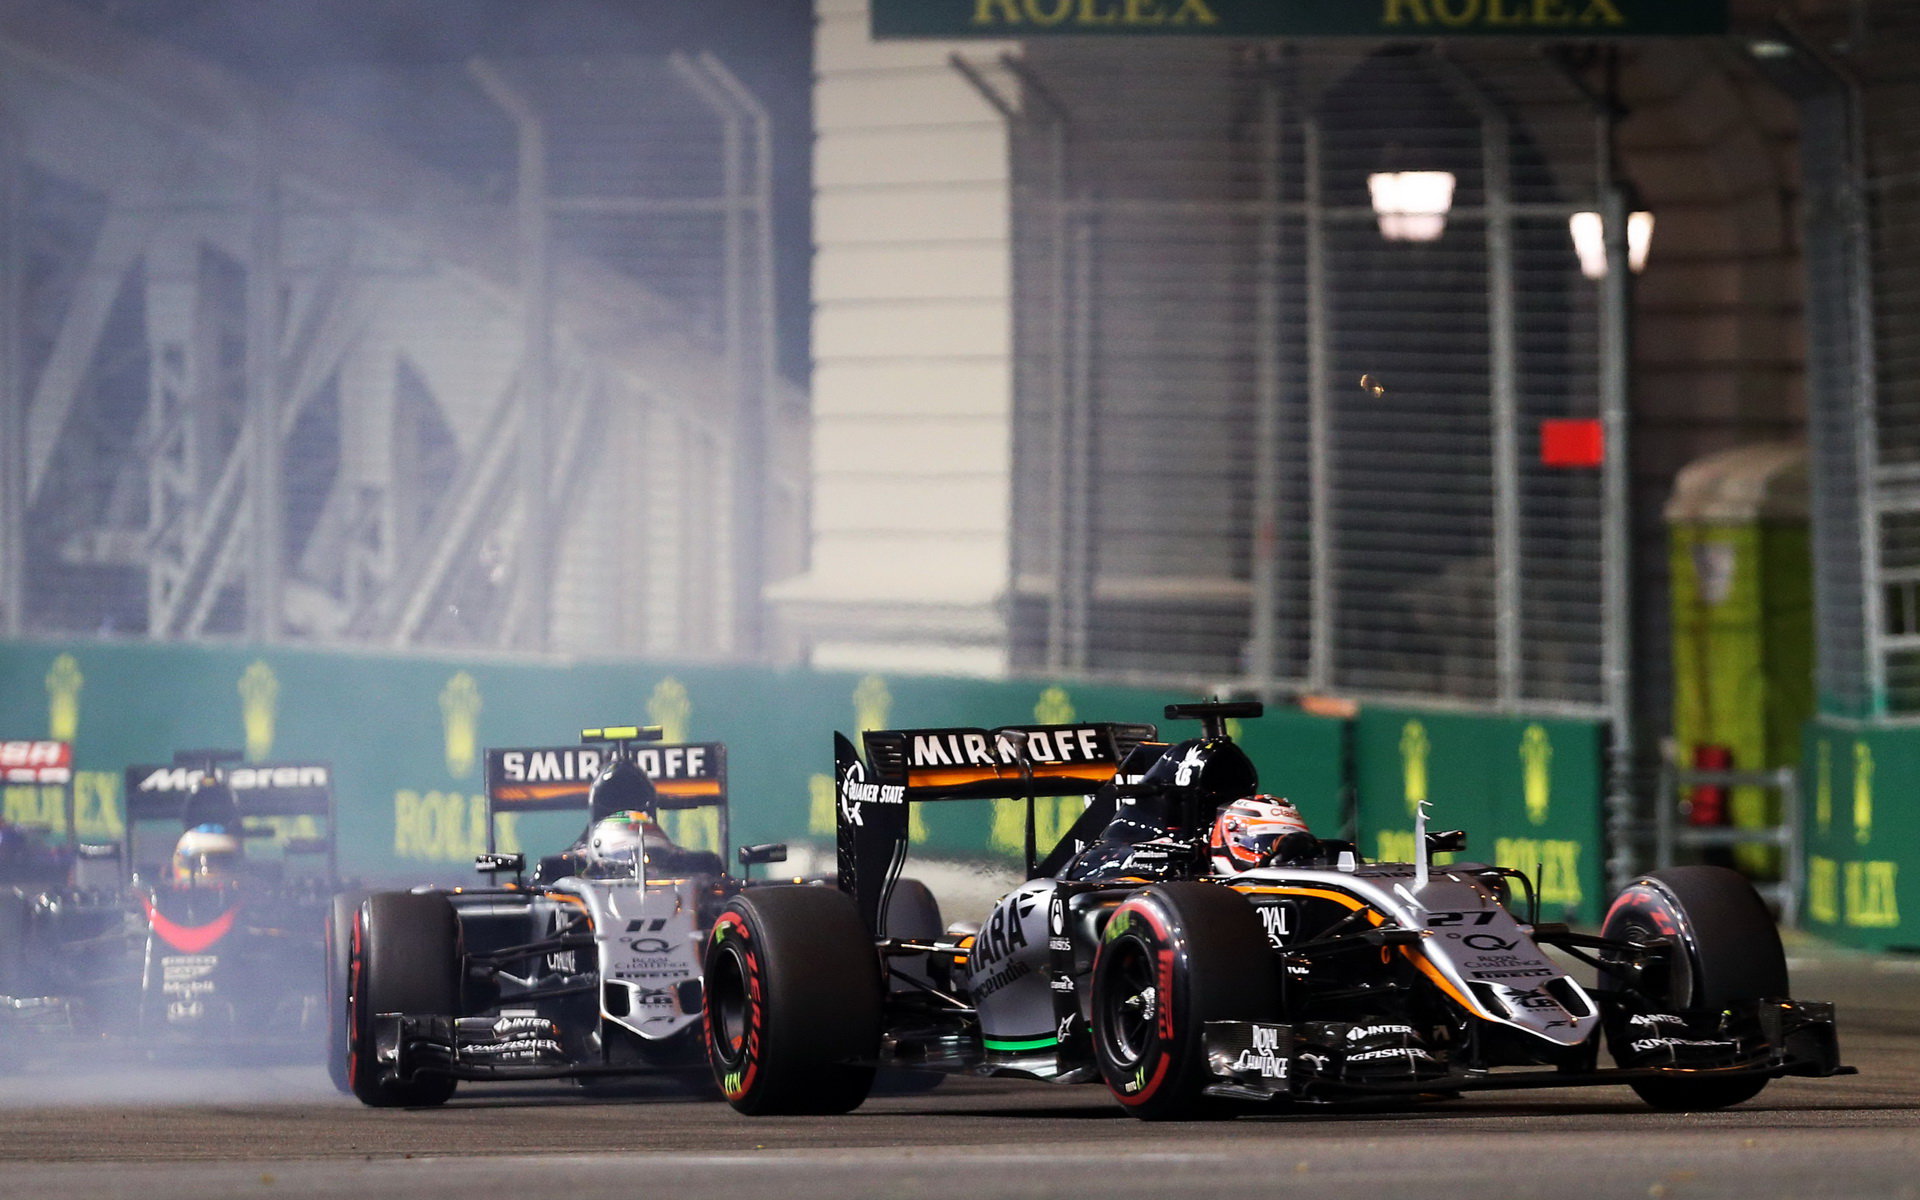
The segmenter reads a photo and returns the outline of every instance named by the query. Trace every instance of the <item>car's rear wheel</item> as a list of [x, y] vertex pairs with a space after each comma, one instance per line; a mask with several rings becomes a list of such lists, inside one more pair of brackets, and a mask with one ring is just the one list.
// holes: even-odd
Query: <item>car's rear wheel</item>
[[[941, 903], [921, 880], [903, 877], [895, 880], [881, 927], [885, 935], [911, 941], [935, 941], [948, 928], [941, 920]], [[881, 1068], [874, 1076], [874, 1091], [883, 1096], [909, 1096], [932, 1091], [948, 1079], [943, 1071], [918, 1071], [908, 1068]], [[929, 987], [934, 979], [927, 972], [926, 954], [901, 954], [887, 960], [887, 988], [894, 993], [913, 993]]]
[[346, 1074], [349, 1090], [367, 1105], [378, 1107], [424, 1107], [442, 1104], [453, 1094], [457, 1081], [446, 1075], [417, 1074], [405, 1079], [375, 1058], [374, 1017], [382, 1013], [458, 1015], [460, 963], [458, 918], [447, 898], [436, 893], [372, 893], [355, 911], [348, 944], [345, 1001]]
[[[883, 932], [889, 937], [925, 942], [935, 941], [945, 929], [938, 901], [923, 881], [903, 876], [895, 882], [883, 919]], [[944, 1072], [901, 1068], [883, 1068], [877, 1072], [873, 1092], [884, 1095], [903, 1095], [925, 1093], [938, 1088], [947, 1078]], [[890, 958], [887, 963], [890, 991], [896, 994], [921, 991], [932, 983], [925, 955], [904, 955]]]
[[715, 922], [706, 951], [703, 1026], [709, 1063], [724, 1095], [735, 1110], [752, 1115], [844, 1113], [860, 1105], [872, 1089], [880, 1029], [882, 987], [878, 956], [851, 897], [829, 888], [796, 885], [756, 888], [729, 901]]
[[1280, 1006], [1275, 960], [1255, 910], [1242, 895], [1215, 883], [1176, 882], [1151, 886], [1129, 896], [1108, 920], [1096, 958], [1091, 986], [1093, 1046], [1096, 1064], [1113, 1094], [1134, 1116], [1149, 1120], [1205, 1117], [1219, 1111], [1203, 1093], [1211, 1077], [1204, 1042], [1204, 1026], [1211, 1020], [1271, 1020]]
[[939, 936], [944, 928], [938, 901], [924, 882], [909, 876], [895, 880], [884, 916], [884, 931], [887, 936], [920, 940], [930, 940]]
[[[1748, 880], [1724, 867], [1701, 865], [1666, 868], [1645, 874], [1623, 889], [1610, 907], [1601, 931], [1606, 938], [1649, 944], [1664, 939], [1671, 947], [1665, 961], [1629, 981], [1603, 976], [1602, 986], [1629, 985], [1662, 1011], [1678, 1014], [1718, 1012], [1739, 1004], [1789, 995], [1788, 970], [1775, 922]], [[1767, 1078], [1753, 1075], [1716, 1076], [1705, 1073], [1635, 1081], [1630, 1085], [1649, 1105], [1666, 1110], [1704, 1110], [1722, 1108], [1748, 1100], [1765, 1088]]]

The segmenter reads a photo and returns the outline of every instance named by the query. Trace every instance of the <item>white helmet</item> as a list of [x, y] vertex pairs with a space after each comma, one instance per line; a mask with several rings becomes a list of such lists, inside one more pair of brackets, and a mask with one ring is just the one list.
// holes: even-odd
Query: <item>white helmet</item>
[[219, 824], [202, 824], [184, 832], [177, 842], [173, 857], [173, 880], [180, 884], [212, 884], [230, 881], [237, 877], [241, 856], [241, 841]]
[[1309, 833], [1308, 825], [1292, 802], [1283, 798], [1266, 795], [1255, 795], [1236, 800], [1221, 809], [1213, 825], [1210, 847], [1214, 869], [1221, 873], [1244, 871], [1264, 864], [1276, 843], [1288, 835]]
[[594, 823], [588, 834], [584, 850], [589, 869], [601, 872], [631, 872], [637, 856], [672, 848], [672, 842], [648, 813], [636, 810], [627, 810], [614, 813]]

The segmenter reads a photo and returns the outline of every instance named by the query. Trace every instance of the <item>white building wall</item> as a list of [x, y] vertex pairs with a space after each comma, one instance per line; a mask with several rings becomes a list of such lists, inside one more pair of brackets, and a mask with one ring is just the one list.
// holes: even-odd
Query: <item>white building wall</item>
[[1012, 376], [1008, 156], [1003, 119], [948, 61], [957, 48], [988, 70], [1007, 45], [875, 42], [870, 39], [867, 0], [817, 0], [813, 374], [813, 509], [810, 572], [771, 590], [784, 630], [816, 667], [1000, 673], [1007, 667], [1002, 607], [1009, 571]]

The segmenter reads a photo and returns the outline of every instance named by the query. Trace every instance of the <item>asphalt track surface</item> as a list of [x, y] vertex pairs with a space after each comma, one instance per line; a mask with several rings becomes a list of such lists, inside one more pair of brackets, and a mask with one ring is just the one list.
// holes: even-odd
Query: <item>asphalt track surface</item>
[[26, 1066], [0, 1082], [0, 1197], [121, 1197], [172, 1200], [227, 1196], [345, 1198], [518, 1195], [582, 1200], [663, 1196], [914, 1197], [1260, 1196], [1594, 1200], [1613, 1197], [1920, 1197], [1920, 962], [1824, 954], [1795, 961], [1795, 994], [1838, 1002], [1842, 1051], [1859, 1076], [1778, 1081], [1750, 1103], [1712, 1114], [1654, 1113], [1623, 1087], [1480, 1095], [1386, 1110], [1288, 1110], [1217, 1122], [1147, 1125], [1121, 1114], [1102, 1088], [960, 1078], [924, 1095], [878, 1097], [848, 1117], [745, 1119], [719, 1102], [664, 1085], [615, 1099], [564, 1088], [469, 1087], [443, 1110], [376, 1112], [337, 1095], [311, 1062], [236, 1068], [194, 1063], [129, 1067], [119, 1052], [101, 1046]]

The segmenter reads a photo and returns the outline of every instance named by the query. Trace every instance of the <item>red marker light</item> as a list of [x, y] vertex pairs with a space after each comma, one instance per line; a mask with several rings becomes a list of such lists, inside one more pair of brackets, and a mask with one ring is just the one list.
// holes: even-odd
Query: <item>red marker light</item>
[[1603, 464], [1605, 457], [1603, 425], [1598, 419], [1546, 419], [1540, 423], [1540, 458], [1542, 465], [1553, 468], [1594, 468]]

